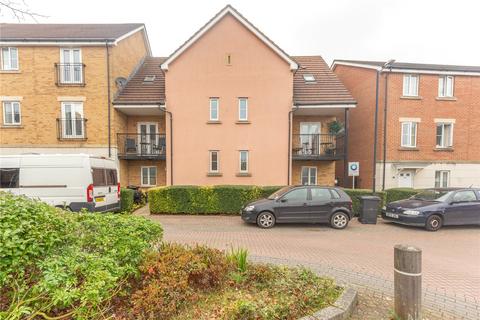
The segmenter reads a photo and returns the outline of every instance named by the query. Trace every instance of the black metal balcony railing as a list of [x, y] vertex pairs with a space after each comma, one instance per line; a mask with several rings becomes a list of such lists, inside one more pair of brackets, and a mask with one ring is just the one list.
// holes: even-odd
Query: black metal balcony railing
[[166, 151], [166, 139], [165, 134], [157, 134], [121, 133], [117, 133], [118, 157], [121, 159], [165, 159]]
[[293, 134], [292, 147], [292, 159], [301, 160], [306, 160], [310, 159], [314, 160], [329, 159], [337, 159], [342, 157], [344, 153], [343, 135], [329, 134]]
[[85, 65], [81, 63], [55, 63], [56, 73], [56, 85], [63, 86], [85, 86], [85, 76], [84, 72], [85, 68]]
[[83, 118], [56, 118], [57, 124], [57, 136], [59, 140], [87, 140], [86, 125], [87, 119]]

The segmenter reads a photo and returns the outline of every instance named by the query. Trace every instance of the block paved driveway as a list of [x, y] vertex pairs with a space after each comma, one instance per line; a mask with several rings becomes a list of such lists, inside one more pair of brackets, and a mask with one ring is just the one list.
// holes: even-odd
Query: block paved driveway
[[443, 319], [480, 319], [480, 228], [476, 226], [458, 227], [447, 227], [436, 232], [428, 232], [417, 228], [395, 225], [381, 221], [376, 225], [362, 225], [355, 218], [345, 230], [334, 230], [325, 225], [278, 225], [272, 229], [266, 230], [242, 222], [239, 216], [221, 216], [149, 215], [147, 206], [136, 213], [163, 224], [165, 240], [189, 244], [199, 243], [225, 250], [238, 247], [247, 248], [252, 260], [290, 265], [303, 265], [313, 269], [319, 273], [334, 277], [338, 281], [352, 284], [361, 290], [388, 297], [393, 295], [393, 246], [400, 243], [418, 246], [423, 250], [423, 281], [425, 306]]

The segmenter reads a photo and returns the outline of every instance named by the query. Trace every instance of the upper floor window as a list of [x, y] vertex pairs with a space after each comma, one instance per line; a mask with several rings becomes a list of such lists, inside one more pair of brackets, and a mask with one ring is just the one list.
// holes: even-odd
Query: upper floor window
[[21, 123], [21, 118], [20, 103], [17, 101], [4, 101], [3, 104], [3, 121], [4, 125], [20, 125]]
[[219, 171], [219, 151], [213, 150], [211, 151], [209, 151], [209, 172], [214, 173], [220, 172]]
[[210, 120], [213, 121], [218, 121], [219, 119], [219, 99], [217, 98], [210, 98]]
[[83, 102], [62, 102], [61, 109], [62, 114], [62, 118], [58, 120], [59, 122], [61, 138], [66, 139], [82, 139], [86, 137], [85, 132], [85, 120], [83, 114]]
[[83, 68], [81, 51], [80, 49], [66, 48], [61, 48], [60, 51], [59, 79], [61, 84], [83, 84]]
[[419, 75], [404, 75], [403, 80], [403, 96], [418, 96]]
[[249, 168], [249, 152], [245, 150], [243, 150], [239, 152], [239, 169], [240, 173], [247, 173]]
[[247, 121], [248, 119], [248, 99], [246, 98], [239, 98], [238, 100], [239, 116], [239, 120], [242, 121]]
[[439, 79], [438, 96], [441, 97], [453, 97], [454, 81], [454, 77], [452, 76], [441, 76]]
[[1, 49], [1, 69], [4, 70], [18, 70], [18, 49], [13, 47], [4, 47], [2, 48]]
[[401, 146], [404, 147], [416, 147], [417, 126], [417, 122], [402, 122], [401, 125]]
[[436, 146], [440, 148], [445, 148], [452, 147], [453, 143], [453, 123], [437, 123], [436, 126]]

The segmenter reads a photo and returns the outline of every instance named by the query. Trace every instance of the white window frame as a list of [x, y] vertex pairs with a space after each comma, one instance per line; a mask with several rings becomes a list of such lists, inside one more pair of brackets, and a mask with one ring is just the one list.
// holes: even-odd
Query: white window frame
[[[248, 121], [248, 98], [244, 97], [240, 97], [242, 98], [238, 98], [238, 111], [239, 121]], [[245, 101], [245, 117], [242, 118], [242, 113], [241, 102], [244, 101]]]
[[[304, 169], [308, 169], [307, 182], [306, 186], [307, 185], [317, 185], [317, 181], [318, 171], [317, 167], [313, 166], [303, 166], [301, 167], [300, 176], [300, 182], [303, 186], [303, 173]], [[314, 177], [314, 184], [310, 183], [312, 177]], [[314, 175], [310, 174], [312, 173], [311, 170], [314, 169], [315, 173]]]
[[[84, 79], [83, 78], [83, 67], [82, 50], [79, 48], [68, 48], [62, 47], [64, 48], [60, 48], [60, 61], [59, 80], [61, 84], [83, 84]], [[75, 80], [75, 65], [72, 64], [80, 64], [79, 77], [80, 77], [78, 81]], [[74, 65], [68, 67], [70, 74], [69, 80], [65, 78], [65, 65], [66, 63]], [[69, 60], [72, 60], [68, 62], [64, 62], [64, 56], [63, 52], [68, 49], [70, 55]], [[78, 49], [79, 55], [79, 61], [74, 63], [74, 56], [73, 52]]]
[[[418, 97], [419, 89], [419, 79], [420, 81], [419, 75], [409, 74], [404, 74], [403, 79], [403, 96], [410, 97]], [[412, 86], [412, 79], [415, 78], [416, 80], [416, 86]]]
[[[434, 187], [436, 188], [440, 188], [449, 187], [450, 185], [450, 171], [448, 170], [436, 170], [435, 172], [434, 183]], [[444, 180], [444, 173], [447, 173], [447, 179], [446, 186], [443, 186]], [[437, 173], [438, 173], [440, 177], [439, 180], [439, 184], [437, 187], [436, 183], [436, 179]]]
[[[219, 121], [219, 98], [213, 97], [212, 96], [209, 100], [209, 120], [212, 121]], [[213, 107], [212, 102], [215, 101], [216, 101], [216, 118], [212, 117], [212, 113]]]
[[[249, 151], [247, 150], [239, 150], [239, 172], [242, 173], [248, 173], [249, 171]], [[242, 154], [244, 154], [246, 155], [245, 160], [246, 165], [246, 169], [242, 170]]]
[[[3, 101], [2, 106], [3, 104], [3, 124], [6, 126], [17, 126], [21, 125], [22, 118], [21, 111], [21, 106], [19, 101]], [[11, 123], [7, 123], [6, 121], [6, 117], [7, 105], [11, 105], [10, 106], [12, 113], [12, 121]], [[15, 122], [14, 104], [16, 104], [18, 105], [19, 115], [19, 122]]]
[[[155, 186], [157, 185], [158, 175], [158, 170], [157, 166], [141, 166], [140, 171], [141, 169], [141, 173], [140, 178], [141, 179], [140, 183], [142, 187], [150, 187]], [[150, 174], [150, 170], [151, 168], [155, 168], [155, 184], [152, 184], [152, 177]], [[143, 183], [144, 179], [143, 180], [144, 176], [143, 173], [144, 169], [147, 169], [148, 174], [147, 178], [148, 184], [145, 184]]]
[[[444, 75], [439, 77], [438, 93], [438, 97], [443, 98], [450, 98], [454, 97], [454, 76], [448, 75]], [[448, 80], [451, 79], [451, 89], [450, 87], [451, 92], [448, 92]]]
[[[62, 138], [71, 139], [81, 139], [85, 137], [85, 124], [84, 109], [83, 102], [75, 101], [62, 101], [61, 104], [61, 121], [63, 121], [62, 126], [61, 124], [62, 130], [61, 134]], [[79, 106], [79, 112], [81, 116], [82, 134], [80, 135], [76, 134], [76, 128], [77, 122], [75, 121], [76, 117], [72, 117], [72, 134], [67, 134], [66, 129], [66, 120], [67, 120], [65, 108], [66, 105], [71, 105], [74, 109]], [[75, 112], [77, 111], [71, 110]]]
[[[453, 137], [454, 127], [454, 123], [450, 122], [437, 122], [436, 125], [435, 137], [437, 141], [437, 132], [438, 126], [441, 126], [442, 128], [441, 141], [442, 145], [441, 143], [440, 145], [436, 143], [436, 147], [439, 148], [449, 148], [453, 147]], [[451, 126], [450, 139], [446, 145], [445, 142], [445, 127], [446, 125], [450, 125]]]
[[[401, 122], [401, 147], [410, 148], [415, 148], [417, 145], [418, 122], [412, 121], [405, 121]], [[408, 125], [408, 137], [409, 143], [405, 143], [404, 138], [405, 134], [404, 133], [404, 125]], [[414, 134], [413, 145], [412, 142], [412, 135], [411, 137], [412, 132], [412, 128], [413, 124], [415, 126], [414, 129]]]
[[[209, 153], [209, 172], [212, 173], [218, 173], [220, 169], [219, 152], [218, 150], [210, 150]], [[217, 166], [216, 170], [213, 170], [213, 163], [214, 161], [212, 159], [213, 154], [217, 155], [216, 156], [216, 166]]]
[[[0, 54], [1, 59], [0, 60], [1, 64], [0, 69], [6, 71], [14, 71], [19, 70], [19, 61], [18, 48], [16, 47], [1, 47]], [[12, 67], [12, 57], [11, 53], [13, 50], [16, 51], [16, 59], [15, 61], [16, 67]], [[8, 60], [6, 65], [4, 62], [4, 50], [8, 51]]]

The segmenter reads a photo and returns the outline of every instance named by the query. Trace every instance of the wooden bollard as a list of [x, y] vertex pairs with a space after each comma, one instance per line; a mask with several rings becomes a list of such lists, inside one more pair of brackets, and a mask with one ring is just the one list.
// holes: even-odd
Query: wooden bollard
[[414, 246], [404, 245], [396, 245], [394, 248], [394, 293], [395, 315], [402, 320], [421, 320], [422, 289], [421, 286], [422, 277], [421, 258], [422, 250]]

